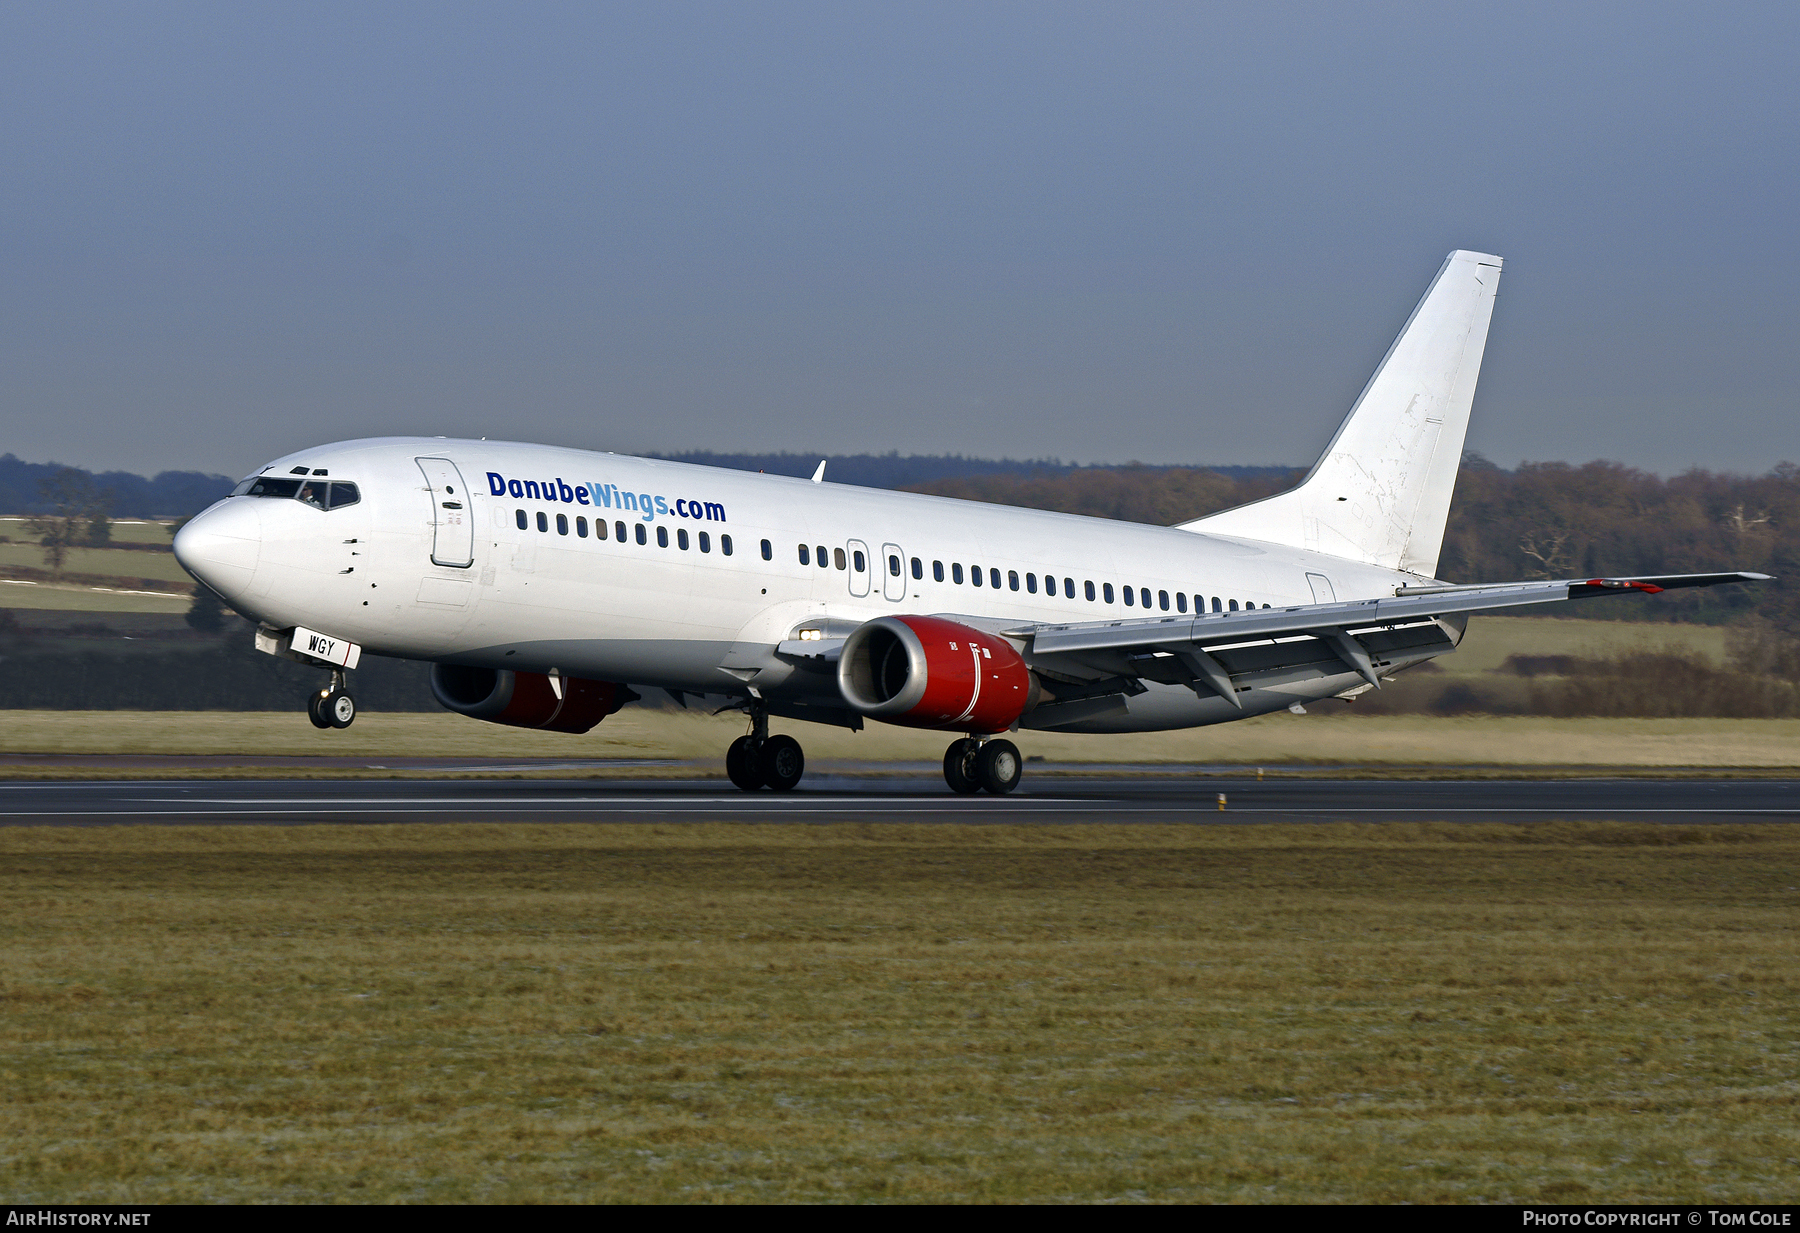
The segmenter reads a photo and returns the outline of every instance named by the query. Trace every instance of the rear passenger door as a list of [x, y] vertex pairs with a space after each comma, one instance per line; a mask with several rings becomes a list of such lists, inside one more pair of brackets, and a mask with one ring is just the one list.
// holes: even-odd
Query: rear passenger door
[[859, 540], [850, 540], [846, 545], [849, 556], [849, 573], [848, 584], [850, 594], [855, 597], [867, 597], [871, 591], [871, 561], [867, 544]]

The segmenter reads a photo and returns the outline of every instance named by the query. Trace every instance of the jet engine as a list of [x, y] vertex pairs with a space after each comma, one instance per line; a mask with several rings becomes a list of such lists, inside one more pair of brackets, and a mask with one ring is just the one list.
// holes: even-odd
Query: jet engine
[[543, 673], [471, 667], [439, 663], [431, 668], [430, 683], [435, 699], [447, 709], [474, 718], [507, 725], [571, 733], [585, 733], [636, 695], [624, 685], [572, 677], [553, 678]]
[[867, 717], [905, 726], [988, 734], [1008, 730], [1036, 700], [1036, 682], [1015, 648], [1004, 639], [947, 619], [918, 616], [883, 616], [857, 627], [844, 641], [838, 667], [838, 688], [851, 707]]

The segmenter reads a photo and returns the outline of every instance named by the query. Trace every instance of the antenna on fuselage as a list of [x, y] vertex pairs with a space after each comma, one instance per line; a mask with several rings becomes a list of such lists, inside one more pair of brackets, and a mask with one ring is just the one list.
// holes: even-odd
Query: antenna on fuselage
[[811, 477], [811, 482], [815, 483], [821, 483], [823, 479], [825, 472], [827, 460], [822, 460]]

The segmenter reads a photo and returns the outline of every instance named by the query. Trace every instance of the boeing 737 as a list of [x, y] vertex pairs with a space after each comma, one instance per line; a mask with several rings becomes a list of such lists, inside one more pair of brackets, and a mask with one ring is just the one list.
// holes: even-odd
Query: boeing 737
[[257, 647], [331, 672], [307, 707], [316, 726], [346, 728], [357, 713], [345, 676], [365, 653], [431, 662], [431, 689], [443, 707], [476, 720], [582, 734], [650, 688], [684, 704], [743, 711], [748, 731], [725, 751], [726, 773], [740, 789], [793, 790], [805, 770], [801, 745], [769, 730], [771, 718], [860, 727], [868, 720], [952, 733], [943, 774], [955, 792], [1010, 792], [1023, 763], [1011, 731], [1126, 733], [1204, 726], [1378, 689], [1400, 671], [1456, 649], [1471, 613], [1763, 579], [1751, 573], [1578, 578], [1453, 585], [1435, 575], [1502, 264], [1490, 254], [1452, 252], [1315, 466], [1292, 491], [1169, 528], [832, 484], [766, 475], [540, 445], [436, 438], [377, 438], [324, 445], [272, 461], [182, 528], [173, 547], [185, 570], [258, 625]]

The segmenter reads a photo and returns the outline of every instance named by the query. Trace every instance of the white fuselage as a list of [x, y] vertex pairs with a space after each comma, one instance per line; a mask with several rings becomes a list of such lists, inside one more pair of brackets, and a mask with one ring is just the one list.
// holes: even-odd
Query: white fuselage
[[[776, 706], [810, 700], [826, 720], [836, 691], [830, 677], [774, 650], [804, 624], [849, 627], [883, 614], [943, 614], [995, 631], [1020, 622], [1085, 622], [1295, 604], [1385, 596], [1416, 576], [1294, 548], [1129, 523], [538, 445], [429, 438], [386, 438], [338, 443], [296, 453], [264, 469], [271, 479], [303, 469], [358, 486], [359, 501], [328, 510], [291, 499], [234, 497], [209, 508], [184, 529], [183, 563], [239, 610], [273, 627], [303, 626], [354, 641], [378, 655], [565, 674], [704, 694], [745, 695], [752, 687]], [[1356, 680], [1348, 674], [1260, 697], [1244, 712], [1186, 689], [1157, 686], [1089, 729], [1119, 731], [1188, 726], [1228, 719], [1339, 691]], [[446, 502], [419, 459], [453, 462], [462, 500]]]

